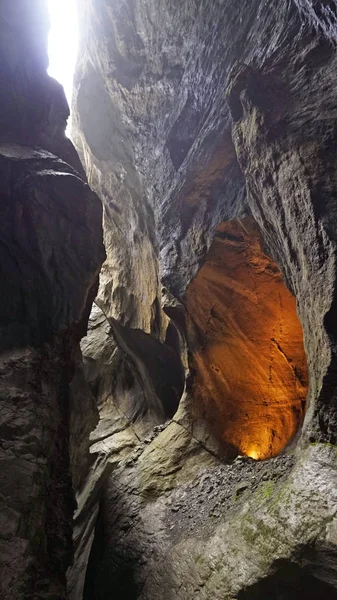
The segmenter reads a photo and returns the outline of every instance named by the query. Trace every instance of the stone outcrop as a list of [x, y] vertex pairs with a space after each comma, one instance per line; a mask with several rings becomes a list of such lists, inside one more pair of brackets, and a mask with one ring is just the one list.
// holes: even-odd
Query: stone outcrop
[[[106, 598], [109, 594], [136, 599], [269, 598], [276, 587], [279, 598], [320, 595], [333, 599], [337, 594], [335, 510], [336, 493], [335, 318], [335, 132], [334, 83], [336, 76], [335, 32], [337, 9], [335, 2], [309, 2], [302, 0], [227, 2], [106, 0], [83, 3], [80, 16], [81, 44], [74, 93], [74, 139], [91, 184], [104, 203], [104, 239], [107, 253], [89, 333], [83, 344], [86, 374], [100, 411], [100, 423], [91, 436], [93, 462], [75, 529], [76, 545], [87, 553], [93, 539], [87, 571], [75, 561], [71, 576], [71, 598]], [[156, 383], [162, 361], [170, 375], [164, 383], [169, 403]], [[238, 452], [257, 458], [279, 455], [263, 463], [238, 456]], [[264, 280], [248, 281], [247, 265]], [[146, 363], [152, 346], [157, 357], [152, 369]]]
[[97, 422], [97, 410], [82, 371], [79, 341], [85, 335], [92, 302], [97, 291], [99, 270], [104, 257], [101, 220], [101, 202], [88, 186], [75, 149], [64, 133], [69, 111], [62, 87], [46, 74], [48, 22], [45, 3], [41, 1], [14, 0], [0, 3], [1, 88], [0, 143], [0, 277], [1, 281], [0, 326], [0, 599], [59, 599], [66, 598], [66, 572], [73, 558], [72, 522], [75, 505], [75, 493], [87, 469], [89, 434]]
[[15, 0], [0, 3], [1, 88], [0, 141], [0, 274], [2, 278], [0, 356], [1, 419], [0, 424], [0, 598], [19, 600], [101, 600], [112, 597], [134, 600], [255, 600], [337, 597], [336, 282], [336, 110], [335, 105], [337, 5], [335, 0], [224, 1], [220, 0], [81, 0], [80, 45], [74, 92], [73, 137], [77, 151], [64, 133], [69, 111], [61, 85], [46, 75], [48, 18], [45, 0]]

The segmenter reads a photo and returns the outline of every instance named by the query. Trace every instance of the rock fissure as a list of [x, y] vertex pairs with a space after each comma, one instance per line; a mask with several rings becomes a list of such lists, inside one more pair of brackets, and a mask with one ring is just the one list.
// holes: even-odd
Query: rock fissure
[[104, 600], [111, 597], [132, 600], [250, 600], [337, 597], [336, 507], [337, 503], [336, 254], [336, 130], [336, 1], [194, 0], [81, 0], [78, 16], [80, 48], [73, 87], [72, 142], [64, 134], [69, 111], [62, 87], [47, 75], [48, 0], [15, 0], [0, 3], [0, 282], [0, 600]]

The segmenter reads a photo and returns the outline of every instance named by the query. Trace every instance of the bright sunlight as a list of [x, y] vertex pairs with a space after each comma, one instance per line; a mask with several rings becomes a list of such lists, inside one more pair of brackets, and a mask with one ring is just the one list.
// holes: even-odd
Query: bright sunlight
[[73, 77], [77, 55], [78, 39], [77, 17], [76, 0], [48, 0], [48, 4], [51, 22], [51, 27], [49, 37], [49, 66], [48, 73], [63, 85], [69, 105], [71, 105], [71, 101], [73, 82]]

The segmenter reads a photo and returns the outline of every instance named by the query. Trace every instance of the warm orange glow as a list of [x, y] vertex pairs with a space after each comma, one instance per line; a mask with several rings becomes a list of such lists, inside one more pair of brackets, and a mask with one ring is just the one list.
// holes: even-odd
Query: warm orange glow
[[222, 223], [219, 227], [206, 261], [187, 291], [187, 307], [190, 317], [189, 344], [193, 351], [192, 364], [196, 372], [193, 395], [203, 417], [208, 420], [214, 433], [223, 441], [229, 454], [242, 454], [257, 459], [263, 459], [277, 455], [294, 436], [303, 419], [308, 383], [308, 379], [301, 324], [297, 316], [295, 300], [284, 284], [279, 270], [273, 261], [262, 252], [259, 229], [251, 217], [241, 222]]
[[258, 460], [260, 457], [260, 455], [258, 451], [254, 449], [249, 449], [248, 451], [247, 449], [246, 456], [247, 456], [255, 460]]

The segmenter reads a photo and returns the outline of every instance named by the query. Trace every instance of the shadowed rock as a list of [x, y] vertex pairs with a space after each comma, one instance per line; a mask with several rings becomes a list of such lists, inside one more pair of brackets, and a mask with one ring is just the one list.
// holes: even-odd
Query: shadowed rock
[[14, 0], [0, 5], [0, 39], [1, 55], [0, 78], [0, 280], [1, 284], [0, 319], [0, 598], [5, 599], [66, 599], [66, 572], [73, 558], [72, 534], [75, 503], [74, 487], [78, 487], [87, 468], [89, 436], [97, 421], [97, 412], [88, 386], [83, 378], [79, 342], [86, 331], [91, 305], [97, 291], [99, 271], [104, 257], [101, 220], [102, 212], [100, 201], [87, 185], [76, 151], [64, 132], [69, 111], [62, 87], [46, 74], [48, 20], [46, 14], [46, 3], [41, 0]]

